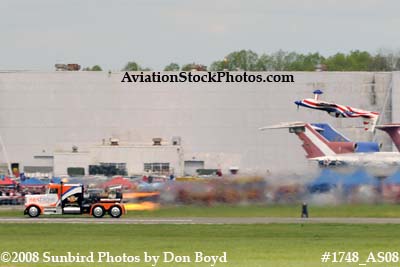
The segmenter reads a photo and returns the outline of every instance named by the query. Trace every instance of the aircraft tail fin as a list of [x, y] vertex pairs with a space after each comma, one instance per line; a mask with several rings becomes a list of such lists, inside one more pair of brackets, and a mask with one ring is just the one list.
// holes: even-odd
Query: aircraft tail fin
[[323, 91], [322, 91], [318, 89], [314, 91], [313, 92], [314, 96], [314, 100], [318, 101], [319, 100], [319, 96], [323, 94]]
[[390, 137], [398, 150], [399, 152], [400, 150], [400, 123], [395, 123], [397, 124], [393, 124], [377, 125], [376, 128], [378, 129], [386, 132]]
[[376, 116], [368, 117], [369, 118], [364, 117], [363, 123], [365, 131], [374, 132], [379, 116], [380, 115], [374, 115]]
[[302, 146], [306, 153], [306, 158], [313, 158], [327, 156], [332, 156], [338, 153], [345, 153], [342, 151], [350, 152], [353, 148], [353, 144], [350, 142], [341, 142], [344, 146], [337, 146], [338, 142], [331, 142], [322, 136], [318, 131], [323, 131], [324, 129], [312, 125], [308, 123], [300, 122], [293, 122], [291, 123], [283, 123], [276, 125], [260, 128], [260, 130], [288, 128], [290, 133], [295, 133], [298, 137], [303, 143]]

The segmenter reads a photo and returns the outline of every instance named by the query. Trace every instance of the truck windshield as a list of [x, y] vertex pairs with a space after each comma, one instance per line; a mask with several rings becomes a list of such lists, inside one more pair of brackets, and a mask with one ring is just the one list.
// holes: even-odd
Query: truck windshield
[[58, 194], [58, 189], [56, 188], [48, 188], [48, 192], [46, 193], [51, 194]]

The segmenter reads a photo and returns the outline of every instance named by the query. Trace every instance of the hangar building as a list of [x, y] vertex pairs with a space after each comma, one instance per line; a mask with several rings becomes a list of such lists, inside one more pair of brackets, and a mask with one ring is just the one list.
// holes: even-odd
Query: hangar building
[[324, 91], [323, 99], [373, 111], [383, 112], [381, 123], [388, 122], [400, 122], [400, 72], [299, 72], [285, 73], [294, 75], [294, 83], [121, 83], [124, 73], [90, 72], [81, 71], [29, 72], [1, 71], [0, 76], [0, 134], [4, 144], [1, 148], [0, 161], [4, 165], [8, 161], [26, 173], [63, 175], [73, 170], [87, 174], [97, 166], [108, 166], [125, 169], [129, 175], [142, 173], [147, 170], [160, 171], [177, 175], [192, 174], [196, 168], [210, 168], [221, 169], [224, 174], [231, 168], [238, 168], [241, 173], [299, 172], [316, 167], [305, 160], [300, 140], [284, 130], [261, 132], [257, 128], [272, 124], [291, 121], [328, 122], [351, 139], [364, 141], [373, 139], [383, 143], [384, 150], [392, 150], [391, 143], [382, 132], [374, 136], [354, 126], [362, 126], [362, 119], [335, 119], [325, 113], [302, 109], [298, 110], [293, 101], [304, 98], [312, 97], [312, 90], [320, 89]]

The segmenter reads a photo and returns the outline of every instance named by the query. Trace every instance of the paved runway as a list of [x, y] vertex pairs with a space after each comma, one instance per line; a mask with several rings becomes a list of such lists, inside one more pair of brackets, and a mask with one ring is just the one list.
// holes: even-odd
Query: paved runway
[[201, 217], [179, 218], [123, 218], [115, 219], [107, 217], [99, 219], [88, 217], [76, 218], [54, 218], [44, 217], [40, 218], [18, 217], [13, 218], [9, 217], [0, 218], [0, 223], [55, 223], [78, 224], [272, 224], [276, 223], [293, 224], [313, 224], [317, 223], [336, 224], [400, 224], [400, 218], [303, 218], [267, 217], [249, 217], [245, 218], [221, 217]]

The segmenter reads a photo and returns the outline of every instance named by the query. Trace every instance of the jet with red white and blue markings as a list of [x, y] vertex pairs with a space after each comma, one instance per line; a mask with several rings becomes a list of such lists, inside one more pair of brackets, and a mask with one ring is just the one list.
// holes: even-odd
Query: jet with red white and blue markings
[[310, 98], [296, 101], [294, 102], [298, 107], [302, 106], [307, 108], [325, 111], [330, 115], [337, 118], [363, 118], [363, 122], [364, 128], [367, 131], [373, 132], [375, 128], [377, 121], [379, 117], [379, 113], [377, 112], [368, 111], [347, 106], [329, 102], [319, 100], [319, 96], [324, 93], [320, 90], [316, 90], [312, 93], [314, 94], [314, 99]]
[[[380, 152], [380, 144], [373, 142], [353, 142], [328, 124], [322, 123], [288, 122], [260, 128], [259, 130], [283, 129], [288, 128], [290, 133], [294, 133], [302, 142], [302, 147], [306, 153], [305, 155], [308, 160], [315, 161], [322, 167], [364, 167], [374, 171], [382, 177], [391, 172], [393, 167], [397, 169], [400, 165], [400, 152]], [[377, 129], [383, 130], [389, 132], [393, 140], [400, 137], [400, 124], [389, 124], [385, 125], [378, 125]]]

